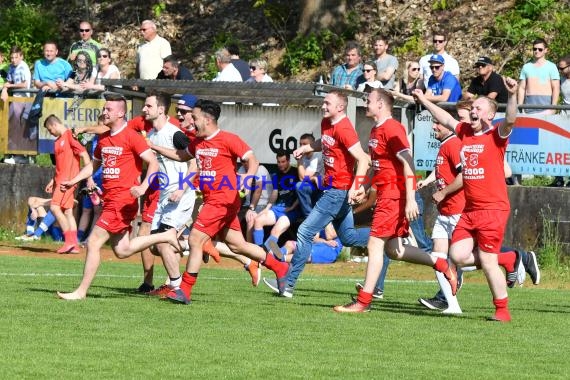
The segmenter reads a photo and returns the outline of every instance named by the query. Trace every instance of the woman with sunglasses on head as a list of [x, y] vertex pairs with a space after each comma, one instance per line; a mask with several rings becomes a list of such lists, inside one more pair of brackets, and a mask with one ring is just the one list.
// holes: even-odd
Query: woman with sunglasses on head
[[86, 83], [82, 86], [86, 89], [104, 91], [106, 86], [97, 83], [102, 79], [121, 79], [120, 71], [117, 66], [112, 63], [113, 62], [110, 50], [107, 48], [102, 48], [97, 55], [96, 79], [96, 83]]
[[383, 88], [382, 82], [376, 79], [377, 70], [375, 62], [371, 61], [366, 61], [363, 66], [363, 75], [365, 79], [365, 82], [359, 84], [356, 90], [361, 92], [365, 91], [367, 85], [368, 86], [374, 88]]
[[412, 95], [413, 90], [420, 89], [425, 92], [424, 82], [423, 81], [420, 74], [420, 64], [416, 61], [407, 61], [405, 65], [405, 69], [403, 78], [399, 82], [396, 87], [394, 91], [391, 91], [393, 96], [410, 102], [414, 102]]
[[75, 61], [73, 63], [73, 71], [66, 81], [60, 80], [56, 81], [56, 84], [60, 90], [67, 91], [65, 90], [76, 91], [82, 91], [86, 90], [83, 84], [94, 84], [96, 76], [96, 71], [89, 55], [86, 51], [79, 51], [76, 55]]

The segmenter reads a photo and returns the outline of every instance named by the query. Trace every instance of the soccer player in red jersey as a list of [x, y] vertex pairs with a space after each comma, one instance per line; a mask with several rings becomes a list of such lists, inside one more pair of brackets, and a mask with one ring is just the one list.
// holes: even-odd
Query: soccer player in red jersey
[[[158, 164], [154, 154], [143, 137], [132, 129], [128, 128], [125, 119], [127, 107], [125, 97], [107, 94], [103, 112], [105, 125], [111, 129], [101, 135], [91, 163], [87, 165], [72, 179], [61, 183], [61, 187], [70, 188], [93, 173], [102, 164], [103, 174], [104, 199], [103, 211], [89, 237], [87, 245], [87, 253], [82, 281], [77, 289], [70, 293], [57, 293], [60, 298], [67, 300], [77, 300], [86, 298], [87, 292], [96, 274], [100, 261], [100, 249], [105, 242], [110, 240], [113, 251], [118, 258], [126, 258], [154, 244], [167, 242], [178, 248], [178, 240], [174, 229], [157, 234], [129, 239], [131, 224], [138, 211], [138, 197], [144, 194], [149, 185], [149, 177], [158, 170]], [[148, 164], [147, 175], [142, 183], [138, 183], [144, 161]]]
[[508, 304], [507, 286], [502, 272], [499, 266], [502, 260], [511, 260], [508, 255], [499, 255], [504, 233], [510, 212], [510, 206], [505, 181], [503, 162], [508, 140], [516, 119], [517, 109], [517, 82], [511, 78], [504, 78], [508, 93], [508, 98], [505, 121], [495, 128], [492, 124], [497, 108], [496, 102], [486, 97], [480, 97], [474, 101], [470, 114], [471, 123], [459, 122], [444, 110], [427, 100], [421, 91], [415, 91], [414, 96], [441, 124], [454, 131], [462, 141], [461, 153], [463, 170], [463, 186], [466, 203], [464, 210], [453, 234], [450, 250], [450, 256], [453, 262], [459, 266], [475, 265], [482, 268], [487, 279], [493, 298], [495, 313], [489, 320], [507, 322], [511, 320]]
[[364, 287], [360, 289], [357, 298], [351, 303], [334, 307], [335, 312], [356, 313], [369, 311], [375, 287], [382, 268], [384, 250], [391, 259], [410, 262], [430, 266], [444, 274], [453, 289], [457, 286], [457, 278], [454, 267], [449, 266], [446, 259], [433, 256], [416, 247], [403, 244], [402, 238], [408, 236], [409, 222], [419, 217], [419, 211], [415, 196], [415, 169], [405, 127], [392, 117], [393, 97], [389, 92], [383, 89], [371, 89], [366, 102], [367, 116], [374, 120], [375, 124], [371, 130], [368, 146], [373, 170], [372, 186], [376, 189], [377, 197], [368, 243], [368, 260]]
[[67, 188], [59, 186], [64, 182], [76, 176], [80, 169], [80, 159], [82, 158], [85, 165], [89, 164], [91, 160], [86, 150], [77, 140], [73, 138], [72, 132], [64, 126], [59, 118], [52, 114], [47, 117], [44, 122], [44, 126], [49, 132], [49, 133], [57, 138], [54, 143], [55, 165], [55, 173], [54, 178], [50, 181], [46, 187], [47, 192], [52, 192], [52, 198], [50, 209], [58, 222], [63, 232], [64, 238], [64, 245], [56, 251], [61, 254], [68, 253], [79, 253], [79, 247], [77, 237], [77, 226], [75, 218], [73, 214], [74, 198], [75, 191], [77, 186]]
[[[173, 301], [187, 304], [191, 302], [191, 291], [197, 279], [202, 260], [204, 243], [218, 235], [221, 240], [225, 241], [233, 252], [244, 255], [261, 263], [276, 274], [278, 282], [284, 278], [288, 269], [288, 264], [279, 261], [260, 247], [245, 241], [237, 215], [241, 205], [238, 189], [236, 164], [238, 158], [250, 163], [246, 178], [253, 179], [259, 163], [251, 149], [238, 135], [219, 129], [218, 120], [221, 110], [217, 103], [206, 100], [199, 100], [193, 109], [192, 113], [197, 133], [197, 139], [189, 145], [186, 150], [174, 150], [152, 145], [154, 150], [166, 157], [186, 161], [195, 156], [197, 162], [200, 176], [200, 186], [204, 199], [204, 203], [193, 225], [189, 238], [190, 254], [180, 287], [169, 293], [167, 297]], [[251, 182], [246, 185], [246, 190], [251, 187]]]

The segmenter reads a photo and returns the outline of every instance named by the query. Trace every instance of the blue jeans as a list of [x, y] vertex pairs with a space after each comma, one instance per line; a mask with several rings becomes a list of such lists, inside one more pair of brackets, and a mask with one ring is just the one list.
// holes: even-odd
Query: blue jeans
[[296, 183], [296, 191], [302, 216], [306, 218], [310, 213], [318, 199], [321, 192], [320, 191], [315, 184], [305, 181], [301, 181]]
[[[410, 223], [410, 227], [416, 239], [419, 248], [423, 250], [428, 253], [432, 251], [433, 247], [433, 243], [431, 239], [426, 234], [423, 220], [424, 208], [424, 204], [423, 200], [416, 190], [415, 199], [418, 205], [419, 213], [419, 217]], [[384, 254], [384, 262], [383, 267], [376, 285], [377, 289], [384, 290], [384, 284], [390, 260], [386, 254]]]
[[354, 224], [352, 209], [347, 200], [348, 190], [329, 189], [324, 191], [309, 215], [301, 225], [298, 230], [297, 237], [297, 246], [291, 262], [287, 276], [287, 283], [289, 287], [294, 288], [297, 280], [304, 268], [311, 251], [314, 236], [332, 222], [338, 236], [342, 244], [349, 247], [355, 246], [366, 247], [369, 236], [369, 229], [355, 229]]

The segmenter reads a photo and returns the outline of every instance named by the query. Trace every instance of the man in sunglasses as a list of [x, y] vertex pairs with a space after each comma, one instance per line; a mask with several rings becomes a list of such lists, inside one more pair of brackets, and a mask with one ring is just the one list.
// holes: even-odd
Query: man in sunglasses
[[80, 36], [80, 40], [72, 44], [70, 50], [67, 60], [71, 62], [75, 60], [76, 56], [79, 51], [86, 51], [89, 55], [93, 63], [97, 62], [96, 58], [98, 54], [99, 50], [102, 47], [100, 43], [92, 38], [93, 30], [92, 25], [87, 21], [81, 21], [78, 29]]
[[429, 60], [432, 55], [441, 55], [444, 59], [446, 67], [445, 69], [455, 76], [459, 80], [460, 69], [457, 61], [445, 51], [448, 39], [446, 32], [440, 31], [436, 31], [433, 35], [433, 52], [427, 54], [421, 58], [419, 62], [421, 69], [421, 74], [424, 81], [424, 86], [427, 88], [428, 81], [432, 73], [431, 73]]
[[442, 55], [434, 54], [429, 59], [430, 70], [432, 74], [429, 79], [425, 94], [427, 99], [433, 102], [455, 102], [462, 98], [462, 92], [460, 84], [456, 77], [453, 74], [446, 70], [446, 63]]
[[[519, 104], [546, 105], [557, 105], [560, 93], [560, 76], [556, 65], [552, 62], [547, 60], [545, 57], [548, 52], [548, 44], [543, 38], [537, 38], [533, 43], [533, 59], [524, 65], [521, 71], [519, 79], [518, 96], [517, 100]], [[529, 113], [556, 114], [556, 110], [546, 109], [525, 109], [524, 112]]]
[[499, 103], [506, 103], [508, 98], [508, 93], [504, 84], [502, 77], [494, 71], [493, 61], [488, 57], [483, 56], [478, 58], [474, 65], [478, 75], [472, 79], [468, 88], [464, 95], [465, 99], [471, 99], [477, 96], [483, 95], [495, 100]]

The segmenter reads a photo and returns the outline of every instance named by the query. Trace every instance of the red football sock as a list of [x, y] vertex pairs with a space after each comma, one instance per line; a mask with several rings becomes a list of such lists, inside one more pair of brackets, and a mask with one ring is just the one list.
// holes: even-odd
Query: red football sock
[[180, 285], [180, 288], [184, 293], [189, 300], [191, 297], [192, 288], [196, 282], [198, 274], [197, 273], [193, 273], [191, 274], [185, 271], [182, 276], [182, 281]]
[[288, 264], [283, 262], [281, 262], [275, 258], [272, 254], [268, 253], [267, 252], [265, 260], [262, 263], [264, 266], [271, 270], [276, 274], [278, 278], [282, 278], [283, 277], [287, 274], [288, 268]]
[[68, 230], [63, 232], [64, 240], [64, 246], [69, 246], [74, 244], [73, 241], [73, 231]]
[[514, 272], [515, 270], [514, 266], [516, 258], [516, 254], [513, 250], [508, 252], [503, 252], [499, 254], [498, 255], [498, 263], [499, 265], [504, 267], [507, 272]]
[[78, 245], [77, 232], [76, 230], [72, 230], [68, 231], [70, 235], [70, 242], [74, 245]]
[[358, 294], [357, 298], [357, 302], [359, 302], [359, 303], [367, 306], [368, 305], [372, 302], [372, 293], [367, 293], [362, 289], [361, 289]]
[[507, 322], [511, 320], [510, 311], [509, 313], [508, 306], [508, 297], [506, 297], [502, 299], [493, 299], [493, 304], [495, 305], [496, 309], [494, 317], [498, 320], [501, 321]]
[[447, 259], [445, 259], [438, 257], [436, 260], [435, 264], [433, 266], [434, 269], [442, 273], [444, 273], [448, 270], [449, 266]]

